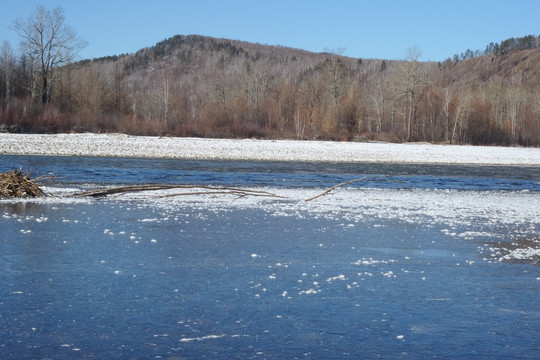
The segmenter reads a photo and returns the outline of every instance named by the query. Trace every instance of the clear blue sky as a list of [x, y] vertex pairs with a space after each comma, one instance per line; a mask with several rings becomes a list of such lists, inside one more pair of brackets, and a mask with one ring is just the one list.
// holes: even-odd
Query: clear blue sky
[[384, 1], [364, 0], [323, 1], [315, 0], [150, 0], [0, 0], [0, 42], [7, 39], [17, 52], [19, 39], [10, 28], [15, 18], [27, 18], [38, 4], [50, 9], [61, 6], [65, 9], [66, 21], [89, 45], [80, 53], [81, 59], [134, 52], [177, 34], [197, 34], [274, 45], [280, 45], [319, 52], [329, 49], [346, 48], [344, 55], [361, 58], [404, 59], [408, 48], [416, 46], [423, 52], [422, 60], [440, 61], [467, 50], [484, 50], [488, 43], [532, 34], [540, 35], [540, 0], [409, 0], [388, 0]]

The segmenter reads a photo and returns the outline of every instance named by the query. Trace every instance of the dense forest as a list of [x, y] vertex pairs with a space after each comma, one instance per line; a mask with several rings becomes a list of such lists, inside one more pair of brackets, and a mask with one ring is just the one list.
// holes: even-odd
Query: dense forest
[[343, 49], [328, 50], [322, 53], [193, 35], [185, 36], [178, 35], [131, 54], [68, 63], [58, 67], [48, 80], [47, 94], [42, 92], [34, 58], [24, 55], [16, 59], [8, 43], [4, 42], [0, 52], [0, 131], [52, 133], [61, 132], [118, 132], [141, 135], [285, 139], [324, 139], [358, 141], [372, 140], [389, 141], [423, 141], [441, 143], [540, 146], [540, 37], [530, 36], [489, 44], [484, 51], [467, 51], [442, 62], [422, 62], [420, 49], [410, 48], [402, 60], [358, 59], [343, 56]]

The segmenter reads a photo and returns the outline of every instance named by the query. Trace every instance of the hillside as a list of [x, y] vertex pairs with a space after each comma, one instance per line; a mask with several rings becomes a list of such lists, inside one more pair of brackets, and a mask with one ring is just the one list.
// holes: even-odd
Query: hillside
[[475, 86], [481, 86], [496, 81], [500, 81], [506, 85], [512, 85], [521, 84], [530, 88], [540, 88], [540, 48], [528, 50], [520, 50], [514, 51], [497, 56], [493, 55], [485, 55], [475, 58], [461, 61], [455, 65], [452, 71], [454, 81], [445, 85], [458, 86], [462, 86], [468, 84]]
[[318, 54], [298, 49], [192, 35], [187, 36], [177, 35], [135, 53], [83, 61], [65, 67], [57, 74], [51, 104], [41, 108], [35, 103], [30, 112], [22, 96], [2, 103], [0, 122], [7, 130], [31, 132], [60, 132], [64, 131], [121, 132], [139, 135], [195, 136], [202, 137], [357, 140], [418, 141], [445, 143], [540, 145], [540, 48], [510, 50], [440, 63], [423, 62], [413, 48], [404, 60], [358, 59], [342, 56], [340, 49]]

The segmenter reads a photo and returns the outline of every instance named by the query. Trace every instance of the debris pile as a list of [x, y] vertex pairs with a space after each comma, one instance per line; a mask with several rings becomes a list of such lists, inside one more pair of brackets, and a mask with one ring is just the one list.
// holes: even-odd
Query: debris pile
[[29, 172], [23, 173], [21, 169], [0, 173], [0, 198], [10, 198], [33, 197], [40, 197], [45, 196], [43, 192], [30, 178]]

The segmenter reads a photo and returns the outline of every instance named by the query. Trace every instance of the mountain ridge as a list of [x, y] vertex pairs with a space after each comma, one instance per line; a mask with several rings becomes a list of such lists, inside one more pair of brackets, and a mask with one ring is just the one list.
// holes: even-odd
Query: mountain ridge
[[[160, 41], [153, 45], [142, 48], [133, 53], [108, 56], [91, 59], [84, 59], [78, 62], [82, 64], [92, 62], [115, 61], [123, 57], [143, 58], [145, 60], [166, 60], [174, 52], [185, 60], [187, 54], [181, 52], [183, 47], [203, 47], [208, 51], [219, 51], [224, 50], [230, 54], [249, 56], [255, 60], [262, 56], [273, 57], [277, 53], [282, 54], [282, 58], [292, 58], [298, 60], [304, 60], [308, 57], [320, 62], [330, 56], [338, 55], [343, 58], [351, 61], [397, 63], [406, 61], [403, 59], [363, 58], [350, 57], [330, 51], [316, 52], [287, 46], [263, 44], [225, 38], [219, 38], [195, 34], [182, 35], [178, 34]], [[458, 73], [471, 73], [474, 77], [474, 82], [487, 82], [493, 77], [500, 76], [505, 83], [519, 82], [526, 83], [532, 82], [534, 86], [540, 86], [540, 48], [536, 47], [531, 49], [508, 50], [500, 54], [484, 54], [471, 57], [466, 57], [467, 52], [461, 55], [466, 58], [460, 60], [453, 60], [449, 57], [444, 62], [417, 60], [423, 64], [437, 64], [441, 68], [455, 68]], [[515, 78], [521, 72], [521, 78]]]

